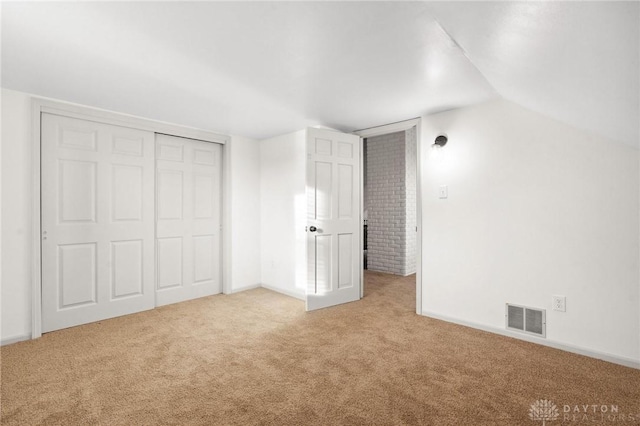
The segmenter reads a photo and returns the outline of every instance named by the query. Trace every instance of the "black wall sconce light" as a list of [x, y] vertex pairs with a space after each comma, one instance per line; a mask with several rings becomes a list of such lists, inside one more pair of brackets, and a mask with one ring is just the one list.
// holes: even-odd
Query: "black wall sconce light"
[[447, 136], [445, 135], [441, 135], [437, 136], [434, 142], [431, 147], [435, 150], [439, 150], [447, 144], [448, 140]]
[[442, 147], [447, 144], [448, 140], [447, 136], [443, 135], [438, 135], [435, 140], [434, 145], [441, 147]]

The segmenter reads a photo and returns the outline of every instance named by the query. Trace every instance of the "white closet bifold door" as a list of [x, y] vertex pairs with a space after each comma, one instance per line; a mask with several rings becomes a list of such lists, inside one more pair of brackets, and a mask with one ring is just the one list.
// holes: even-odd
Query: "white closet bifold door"
[[41, 123], [42, 253], [42, 331], [46, 332], [154, 308], [154, 133], [49, 114], [43, 114]]
[[156, 134], [156, 203], [157, 271], [156, 298], [158, 306], [219, 293], [221, 288], [221, 145], [189, 139]]

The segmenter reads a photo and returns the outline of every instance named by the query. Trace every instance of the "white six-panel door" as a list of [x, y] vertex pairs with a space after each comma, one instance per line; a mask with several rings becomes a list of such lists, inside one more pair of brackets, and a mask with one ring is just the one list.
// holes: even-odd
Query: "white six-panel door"
[[42, 246], [42, 331], [45, 332], [153, 308], [154, 304], [154, 133], [48, 114], [43, 114], [41, 124]]
[[306, 309], [312, 310], [358, 300], [360, 296], [361, 253], [360, 248], [360, 149], [358, 136], [321, 129], [309, 128], [307, 132], [307, 191], [308, 225], [307, 232], [308, 282], [306, 296]]
[[156, 135], [156, 188], [157, 280], [157, 305], [163, 305], [214, 294], [221, 293], [221, 257], [220, 253], [221, 235], [221, 145], [165, 135]]

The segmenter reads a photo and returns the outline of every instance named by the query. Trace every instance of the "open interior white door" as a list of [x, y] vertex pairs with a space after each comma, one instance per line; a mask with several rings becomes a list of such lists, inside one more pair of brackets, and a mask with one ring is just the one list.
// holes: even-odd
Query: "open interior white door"
[[359, 300], [360, 296], [361, 255], [360, 246], [360, 157], [359, 136], [321, 129], [309, 128], [307, 132], [307, 194], [308, 206], [307, 249], [308, 282], [306, 296], [306, 307], [307, 311]]

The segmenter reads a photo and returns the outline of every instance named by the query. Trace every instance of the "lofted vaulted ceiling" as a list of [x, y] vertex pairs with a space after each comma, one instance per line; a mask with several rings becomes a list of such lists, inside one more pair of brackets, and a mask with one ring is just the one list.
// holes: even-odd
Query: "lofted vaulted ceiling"
[[158, 2], [40, 2], [6, 3], [2, 3], [2, 87], [180, 124], [261, 139], [318, 124], [349, 131], [474, 104], [502, 97], [574, 126], [635, 146], [639, 145], [640, 11], [638, 2]]

